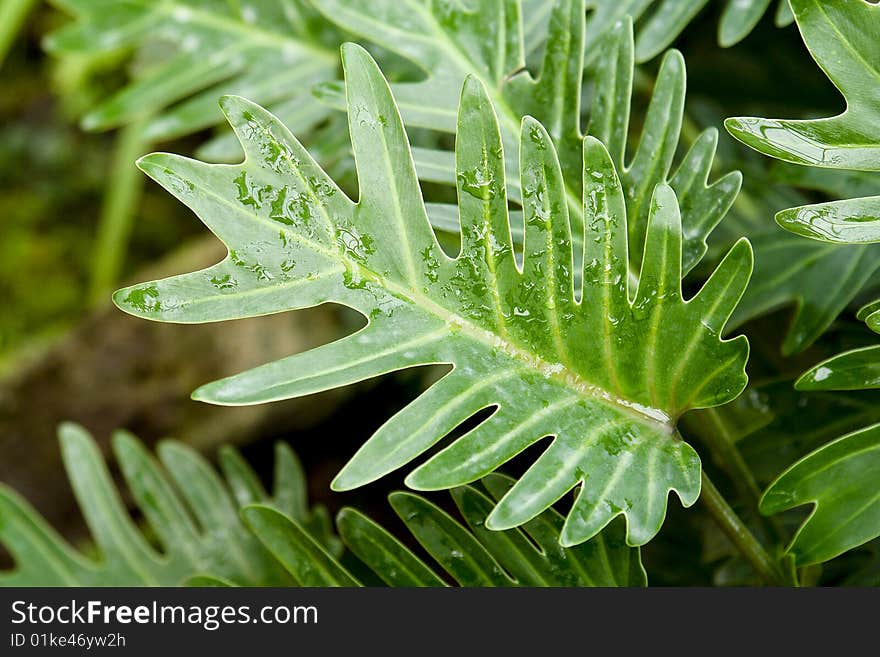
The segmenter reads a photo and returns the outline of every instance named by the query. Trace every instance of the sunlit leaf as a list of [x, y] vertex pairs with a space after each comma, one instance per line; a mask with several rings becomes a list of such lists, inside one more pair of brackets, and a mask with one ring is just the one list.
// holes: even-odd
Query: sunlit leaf
[[676, 432], [675, 421], [683, 411], [725, 403], [743, 390], [748, 346], [743, 337], [723, 342], [718, 336], [747, 283], [753, 261], [747, 241], [738, 242], [698, 294], [686, 302], [681, 293], [681, 225], [675, 193], [666, 185], [658, 185], [650, 205], [648, 232], [638, 288], [629, 288], [626, 217], [622, 187], [606, 148], [592, 137], [584, 140], [583, 176], [586, 228], [581, 289], [575, 286], [563, 180], [552, 140], [536, 120], [523, 121], [521, 183], [525, 193], [525, 254], [521, 270], [510, 241], [503, 150], [492, 104], [480, 82], [469, 78], [462, 93], [456, 162], [463, 246], [456, 259], [442, 252], [429, 225], [405, 134], [390, 91], [372, 59], [357, 45], [343, 48], [352, 143], [359, 170], [360, 200], [353, 204], [276, 119], [255, 105], [231, 96], [223, 106], [248, 155], [243, 165], [210, 165], [163, 153], [146, 157], [140, 167], [194, 210], [229, 247], [228, 257], [210, 269], [120, 290], [114, 298], [122, 309], [148, 319], [183, 322], [215, 321], [335, 302], [357, 309], [369, 322], [362, 330], [342, 340], [202, 387], [194, 397], [219, 404], [251, 404], [305, 395], [417, 365], [449, 363], [452, 370], [379, 429], [337, 476], [334, 487], [347, 489], [366, 484], [412, 461], [481, 409], [496, 408], [490, 417], [411, 473], [407, 481], [417, 489], [449, 488], [480, 479], [547, 435], [555, 437], [539, 459], [497, 505], [487, 523], [496, 530], [526, 523], [577, 486], [580, 491], [561, 534], [565, 546], [588, 540], [617, 515], [626, 515], [628, 544], [642, 545], [660, 529], [671, 489], [689, 506], [699, 495], [699, 458]]

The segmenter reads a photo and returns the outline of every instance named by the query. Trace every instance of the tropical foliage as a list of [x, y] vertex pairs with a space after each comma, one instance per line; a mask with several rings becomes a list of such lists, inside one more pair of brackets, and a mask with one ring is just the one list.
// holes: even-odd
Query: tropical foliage
[[[41, 239], [42, 222], [16, 220], [26, 203], [3, 203], [17, 224], [0, 244], [2, 270], [28, 276], [45, 261], [69, 258], [87, 271], [91, 302], [100, 305], [121, 282], [143, 197], [145, 176], [190, 209], [220, 242], [219, 262], [179, 261], [126, 282], [112, 299], [126, 314], [163, 323], [220, 323], [294, 311], [306, 319], [334, 309], [341, 319], [331, 332], [319, 320], [299, 351], [263, 364], [245, 354], [217, 366], [219, 381], [199, 379], [192, 398], [218, 406], [254, 406], [347, 390], [364, 405], [332, 414], [341, 425], [322, 434], [321, 448], [334, 454], [314, 475], [279, 441], [272, 466], [225, 446], [217, 454], [218, 471], [193, 445], [160, 441], [156, 457], [132, 435], [119, 431], [110, 442], [122, 481], [105, 464], [100, 444], [72, 422], [60, 427], [62, 460], [89, 533], [52, 524], [10, 487], [0, 488], [0, 541], [14, 565], [0, 573], [2, 585], [423, 586], [642, 586], [651, 582], [796, 585], [880, 583], [880, 412], [878, 271], [880, 254], [880, 5], [862, 0], [553, 0], [323, 0], [58, 0], [43, 46], [55, 57], [57, 84], [83, 129], [116, 132], [101, 141], [100, 156], [69, 157], [53, 168], [90, 176], [86, 190], [101, 184], [95, 166], [110, 167], [92, 251]], [[14, 303], [35, 304], [7, 334], [23, 341], [38, 305], [78, 295], [69, 279], [58, 297], [50, 274], [45, 295], [30, 280], [10, 286]], [[0, 57], [16, 65], [15, 43], [31, 14], [51, 11], [22, 0], [0, 9]], [[27, 186], [27, 130], [0, 164], [19, 186]], [[154, 228], [168, 246], [188, 237], [170, 218]], [[406, 381], [390, 400], [367, 392], [389, 380]], [[21, 266], [22, 254], [41, 242], [48, 251]], [[45, 199], [33, 207], [64, 215]]]

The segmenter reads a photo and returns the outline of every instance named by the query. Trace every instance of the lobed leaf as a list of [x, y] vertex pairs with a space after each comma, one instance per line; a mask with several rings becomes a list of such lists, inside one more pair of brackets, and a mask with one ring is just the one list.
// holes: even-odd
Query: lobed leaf
[[[467, 523], [467, 527], [424, 497], [404, 492], [394, 492], [389, 497], [390, 503], [415, 539], [452, 580], [462, 586], [645, 586], [646, 579], [638, 548], [629, 548], [624, 542], [624, 527], [619, 522], [588, 542], [572, 548], [563, 548], [559, 542], [559, 532], [565, 520], [557, 512], [548, 510], [522, 528], [498, 532], [484, 529], [486, 517], [492, 508], [492, 500], [471, 485], [452, 490], [453, 498]], [[337, 527], [347, 547], [369, 570], [390, 586], [447, 586], [446, 582], [414, 552], [382, 527], [355, 509], [343, 508], [337, 516]], [[327, 553], [293, 521], [267, 508], [253, 507], [244, 511], [247, 517], [263, 524], [255, 530], [271, 550], [279, 556], [294, 578], [320, 585], [357, 585], [348, 568]], [[493, 475], [481, 481], [493, 499], [500, 499], [513, 484], [509, 478]]]
[[[661, 53], [675, 41], [708, 4], [708, 0], [692, 0], [685, 2], [678, 0], [588, 0], [588, 7], [593, 10], [591, 17], [591, 31], [599, 31], [612, 25], [628, 14], [638, 23], [636, 57], [640, 63], [652, 59]], [[718, 44], [729, 48], [748, 36], [771, 5], [772, 0], [727, 0], [724, 4], [718, 27]], [[774, 23], [781, 28], [794, 21], [788, 6], [788, 0], [778, 0]]]
[[[76, 21], [49, 35], [44, 45], [56, 55], [91, 55], [120, 51], [146, 52], [131, 82], [82, 118], [87, 129], [105, 129], [127, 124], [138, 118], [148, 118], [144, 137], [155, 142], [189, 134], [223, 122], [215, 102], [223, 93], [238, 93], [270, 106], [292, 127], [304, 131], [312, 128], [327, 116], [327, 108], [312, 100], [308, 91], [314, 84], [332, 78], [336, 69], [335, 51], [323, 44], [321, 37], [327, 26], [318, 23], [309, 3], [298, 0], [250, 0], [246, 3], [232, 3], [219, 0], [54, 0], [60, 7], [75, 16]], [[222, 148], [218, 155], [229, 156]]]
[[[791, 0], [791, 6], [803, 38], [813, 58], [846, 99], [846, 109], [839, 115], [825, 118], [802, 120], [751, 118], [730, 118], [724, 122], [729, 132], [743, 143], [771, 157], [801, 165], [870, 171], [880, 171], [880, 68], [877, 64], [880, 53], [880, 6], [863, 0]], [[776, 216], [780, 225], [798, 234], [822, 241], [853, 243], [874, 242], [880, 240], [877, 224], [880, 213], [880, 197], [872, 197], [787, 209]]]
[[815, 507], [808, 519], [803, 523], [787, 549], [800, 566], [827, 561], [880, 535], [880, 494], [877, 487], [877, 474], [880, 469], [880, 425], [875, 425], [838, 439], [813, 452], [793, 465], [775, 480], [763, 495], [760, 505], [761, 512], [768, 515], [813, 502]]
[[222, 105], [248, 156], [242, 165], [211, 165], [164, 153], [146, 157], [140, 167], [194, 210], [229, 248], [228, 257], [210, 269], [123, 289], [114, 296], [121, 309], [148, 319], [183, 322], [216, 321], [335, 302], [354, 308], [367, 319], [367, 326], [347, 338], [199, 388], [193, 397], [218, 404], [251, 404], [305, 395], [417, 365], [450, 363], [452, 370], [379, 429], [337, 476], [334, 488], [347, 489], [366, 484], [412, 461], [481, 409], [494, 408], [492, 415], [411, 473], [406, 481], [417, 489], [450, 488], [480, 479], [547, 436], [553, 441], [517, 484], [500, 500], [487, 522], [494, 529], [509, 529], [531, 520], [577, 486], [580, 492], [561, 532], [565, 546], [591, 539], [617, 515], [626, 515], [628, 544], [641, 546], [657, 532], [664, 517], [668, 492], [674, 489], [686, 506], [699, 496], [699, 458], [675, 431], [675, 421], [685, 410], [718, 405], [736, 397], [745, 385], [746, 339], [722, 340], [718, 336], [747, 284], [753, 259], [747, 241], [737, 243], [697, 295], [685, 302], [681, 290], [681, 222], [675, 193], [666, 185], [658, 185], [649, 206], [647, 236], [638, 287], [628, 284], [627, 221], [623, 189], [606, 148], [592, 137], [583, 140], [583, 214], [588, 218], [577, 287], [563, 175], [552, 139], [536, 120], [523, 120], [520, 153], [525, 225], [523, 263], [517, 264], [510, 237], [504, 147], [491, 100], [481, 82], [469, 77], [462, 90], [456, 160], [462, 247], [455, 259], [442, 251], [430, 226], [403, 127], [389, 88], [366, 51], [350, 43], [343, 50], [349, 122], [360, 188], [357, 204], [348, 199], [274, 116], [243, 99], [227, 96]]
[[[246, 585], [288, 585], [294, 583], [240, 522], [238, 507], [229, 489], [253, 501], [275, 505], [275, 500], [255, 484], [255, 475], [233, 451], [224, 451], [224, 461], [234, 472], [224, 483], [198, 454], [182, 444], [166, 441], [159, 448], [160, 465], [133, 436], [121, 431], [114, 435], [113, 448], [124, 479], [161, 552], [154, 547], [130, 518], [93, 439], [79, 425], [63, 424], [59, 431], [65, 466], [79, 504], [100, 556], [96, 561], [72, 549], [25, 501], [9, 488], [0, 487], [0, 542], [10, 551], [16, 566], [10, 571], [0, 572], [0, 586], [169, 586], [208, 579]], [[243, 481], [249, 482], [246, 495]]]
[[[633, 3], [613, 3], [619, 7], [597, 8], [587, 24], [584, 0], [560, 0], [543, 4], [542, 13], [552, 7], [542, 33], [545, 46], [540, 73], [536, 78], [525, 68], [525, 55], [531, 45], [520, 36], [523, 22], [530, 18], [534, 3], [527, 3], [525, 12], [517, 0], [499, 0], [470, 4], [425, 3], [420, 0], [382, 0], [368, 5], [352, 0], [331, 0], [318, 6], [327, 18], [343, 28], [407, 58], [425, 72], [424, 80], [392, 86], [405, 125], [453, 133], [456, 125], [456, 100], [461, 81], [469, 76], [482, 81], [498, 117], [504, 153], [509, 199], [522, 205], [526, 192], [518, 180], [521, 119], [529, 115], [543, 124], [555, 142], [564, 176], [564, 197], [574, 232], [576, 265], [580, 265], [580, 228], [583, 223], [581, 171], [582, 157], [581, 95], [585, 76], [584, 61], [592, 53], [603, 53], [592, 61], [589, 75], [595, 86], [587, 133], [606, 143], [619, 173], [629, 217], [633, 278], [638, 270], [651, 196], [657, 183], [670, 183], [680, 200], [684, 239], [682, 275], [690, 271], [706, 251], [705, 239], [727, 211], [740, 188], [741, 176], [734, 171], [708, 183], [717, 144], [717, 131], [708, 129], [697, 138], [674, 173], [672, 167], [680, 136], [685, 90], [684, 61], [678, 52], [669, 52], [664, 59], [637, 150], [628, 162], [626, 158], [635, 51], [631, 21], [623, 10]], [[421, 179], [453, 185], [457, 183], [453, 155], [441, 149], [414, 149], [416, 168]], [[343, 105], [339, 86], [324, 90], [324, 97]]]
[[801, 351], [817, 340], [870, 282], [880, 266], [880, 245], [839, 245], [805, 240], [786, 232], [775, 229], [757, 233], [750, 238], [755, 252], [755, 270], [752, 282], [727, 326], [732, 330], [748, 320], [784, 306], [794, 304], [795, 309], [791, 324], [783, 339], [782, 354], [790, 355]]

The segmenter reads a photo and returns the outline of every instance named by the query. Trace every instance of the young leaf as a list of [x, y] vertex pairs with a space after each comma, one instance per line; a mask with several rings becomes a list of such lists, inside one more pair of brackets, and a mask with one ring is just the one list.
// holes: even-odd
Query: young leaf
[[[732, 135], [758, 151], [775, 158], [802, 165], [871, 171], [880, 171], [880, 69], [877, 64], [880, 54], [880, 43], [877, 26], [880, 21], [880, 6], [861, 0], [790, 0], [801, 34], [814, 59], [846, 99], [846, 111], [834, 117], [804, 120], [786, 120], [755, 118], [731, 118], [724, 123]], [[799, 234], [819, 240], [851, 243], [880, 242], [880, 195], [866, 198], [788, 209], [776, 215], [780, 225]]]
[[880, 496], [877, 485], [877, 474], [880, 469], [880, 425], [875, 425], [835, 440], [810, 454], [793, 465], [771, 484], [761, 499], [760, 511], [768, 516], [803, 504], [814, 503], [815, 507], [809, 518], [803, 523], [787, 550], [800, 566], [827, 561], [880, 535]]
[[[15, 569], [0, 573], [0, 586], [173, 586], [200, 576], [247, 585], [289, 585], [293, 583], [267, 551], [250, 534], [238, 519], [238, 510], [227, 486], [193, 450], [181, 444], [166, 441], [159, 450], [164, 470], [135, 438], [121, 431], [114, 436], [113, 447], [124, 478], [137, 505], [161, 547], [161, 554], [150, 544], [128, 515], [94, 441], [81, 427], [67, 423], [58, 430], [66, 467], [77, 500], [102, 558], [96, 562], [75, 551], [43, 521], [37, 513], [12, 490], [0, 487], [0, 541], [14, 557]], [[236, 462], [233, 489], [243, 494], [242, 480], [255, 481], [253, 472], [227, 450], [225, 460]], [[252, 488], [248, 495], [266, 504], [276, 503], [262, 489]]]
[[350, 43], [343, 48], [350, 129], [360, 184], [359, 202], [348, 200], [275, 117], [241, 98], [225, 98], [223, 106], [248, 155], [243, 165], [211, 165], [162, 153], [142, 159], [140, 167], [193, 209], [229, 248], [228, 258], [206, 270], [123, 289], [114, 296], [118, 306], [135, 315], [161, 321], [200, 322], [258, 315], [335, 301], [360, 311], [368, 325], [347, 338], [200, 388], [194, 398], [221, 404], [251, 404], [305, 395], [417, 365], [448, 363], [453, 370], [380, 428], [334, 480], [337, 490], [363, 485], [409, 463], [478, 411], [495, 407], [493, 415], [409, 475], [408, 484], [419, 489], [448, 488], [480, 479], [547, 435], [555, 438], [539, 459], [499, 503], [487, 522], [495, 530], [526, 523], [577, 486], [580, 492], [561, 534], [565, 546], [589, 540], [617, 515], [627, 516], [627, 543], [641, 546], [659, 530], [670, 489], [689, 506], [699, 495], [699, 458], [675, 431], [675, 420], [687, 409], [718, 405], [736, 397], [745, 385], [746, 338], [723, 341], [718, 336], [747, 283], [753, 261], [747, 240], [736, 244], [697, 296], [685, 302], [681, 292], [681, 224], [674, 192], [659, 184], [651, 202], [643, 264], [637, 290], [627, 287], [627, 226], [623, 191], [609, 154], [601, 143], [590, 137], [583, 142], [584, 214], [588, 218], [580, 286], [575, 287], [563, 180], [553, 143], [539, 122], [526, 118], [521, 131], [521, 181], [525, 194], [525, 252], [522, 270], [516, 262], [510, 237], [502, 143], [492, 104], [482, 84], [469, 77], [462, 92], [456, 156], [462, 250], [451, 259], [440, 248], [428, 222], [403, 127], [389, 89], [375, 63], [364, 50]]

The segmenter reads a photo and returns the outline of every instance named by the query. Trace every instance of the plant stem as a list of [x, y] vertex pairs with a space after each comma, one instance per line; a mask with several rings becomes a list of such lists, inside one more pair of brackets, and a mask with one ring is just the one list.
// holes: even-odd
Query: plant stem
[[104, 300], [106, 295], [118, 281], [137, 206], [142, 192], [144, 178], [133, 162], [148, 150], [149, 144], [143, 137], [146, 118], [134, 122], [121, 129], [116, 138], [109, 176], [100, 217], [91, 272], [90, 295], [92, 302], [97, 303]]
[[702, 489], [700, 499], [720, 528], [767, 583], [773, 586], [782, 586], [792, 583], [787, 582], [782, 570], [733, 510], [703, 470], [701, 475], [702, 481]]
[[785, 540], [785, 535], [781, 528], [774, 518], [767, 518], [757, 513], [761, 496], [761, 490], [752, 472], [741, 453], [723, 420], [715, 407], [700, 412], [700, 416], [708, 420], [708, 426], [699, 431], [699, 435], [705, 445], [712, 454], [713, 459], [719, 467], [723, 469], [737, 488], [740, 494], [745, 498], [761, 520], [766, 530], [775, 538], [781, 541]]
[[714, 407], [703, 411], [710, 424], [707, 431], [701, 432], [701, 436], [721, 467], [725, 468], [736, 486], [740, 489], [741, 493], [752, 502], [756, 509], [761, 495], [761, 491], [751, 471], [733, 440], [728, 429]]

